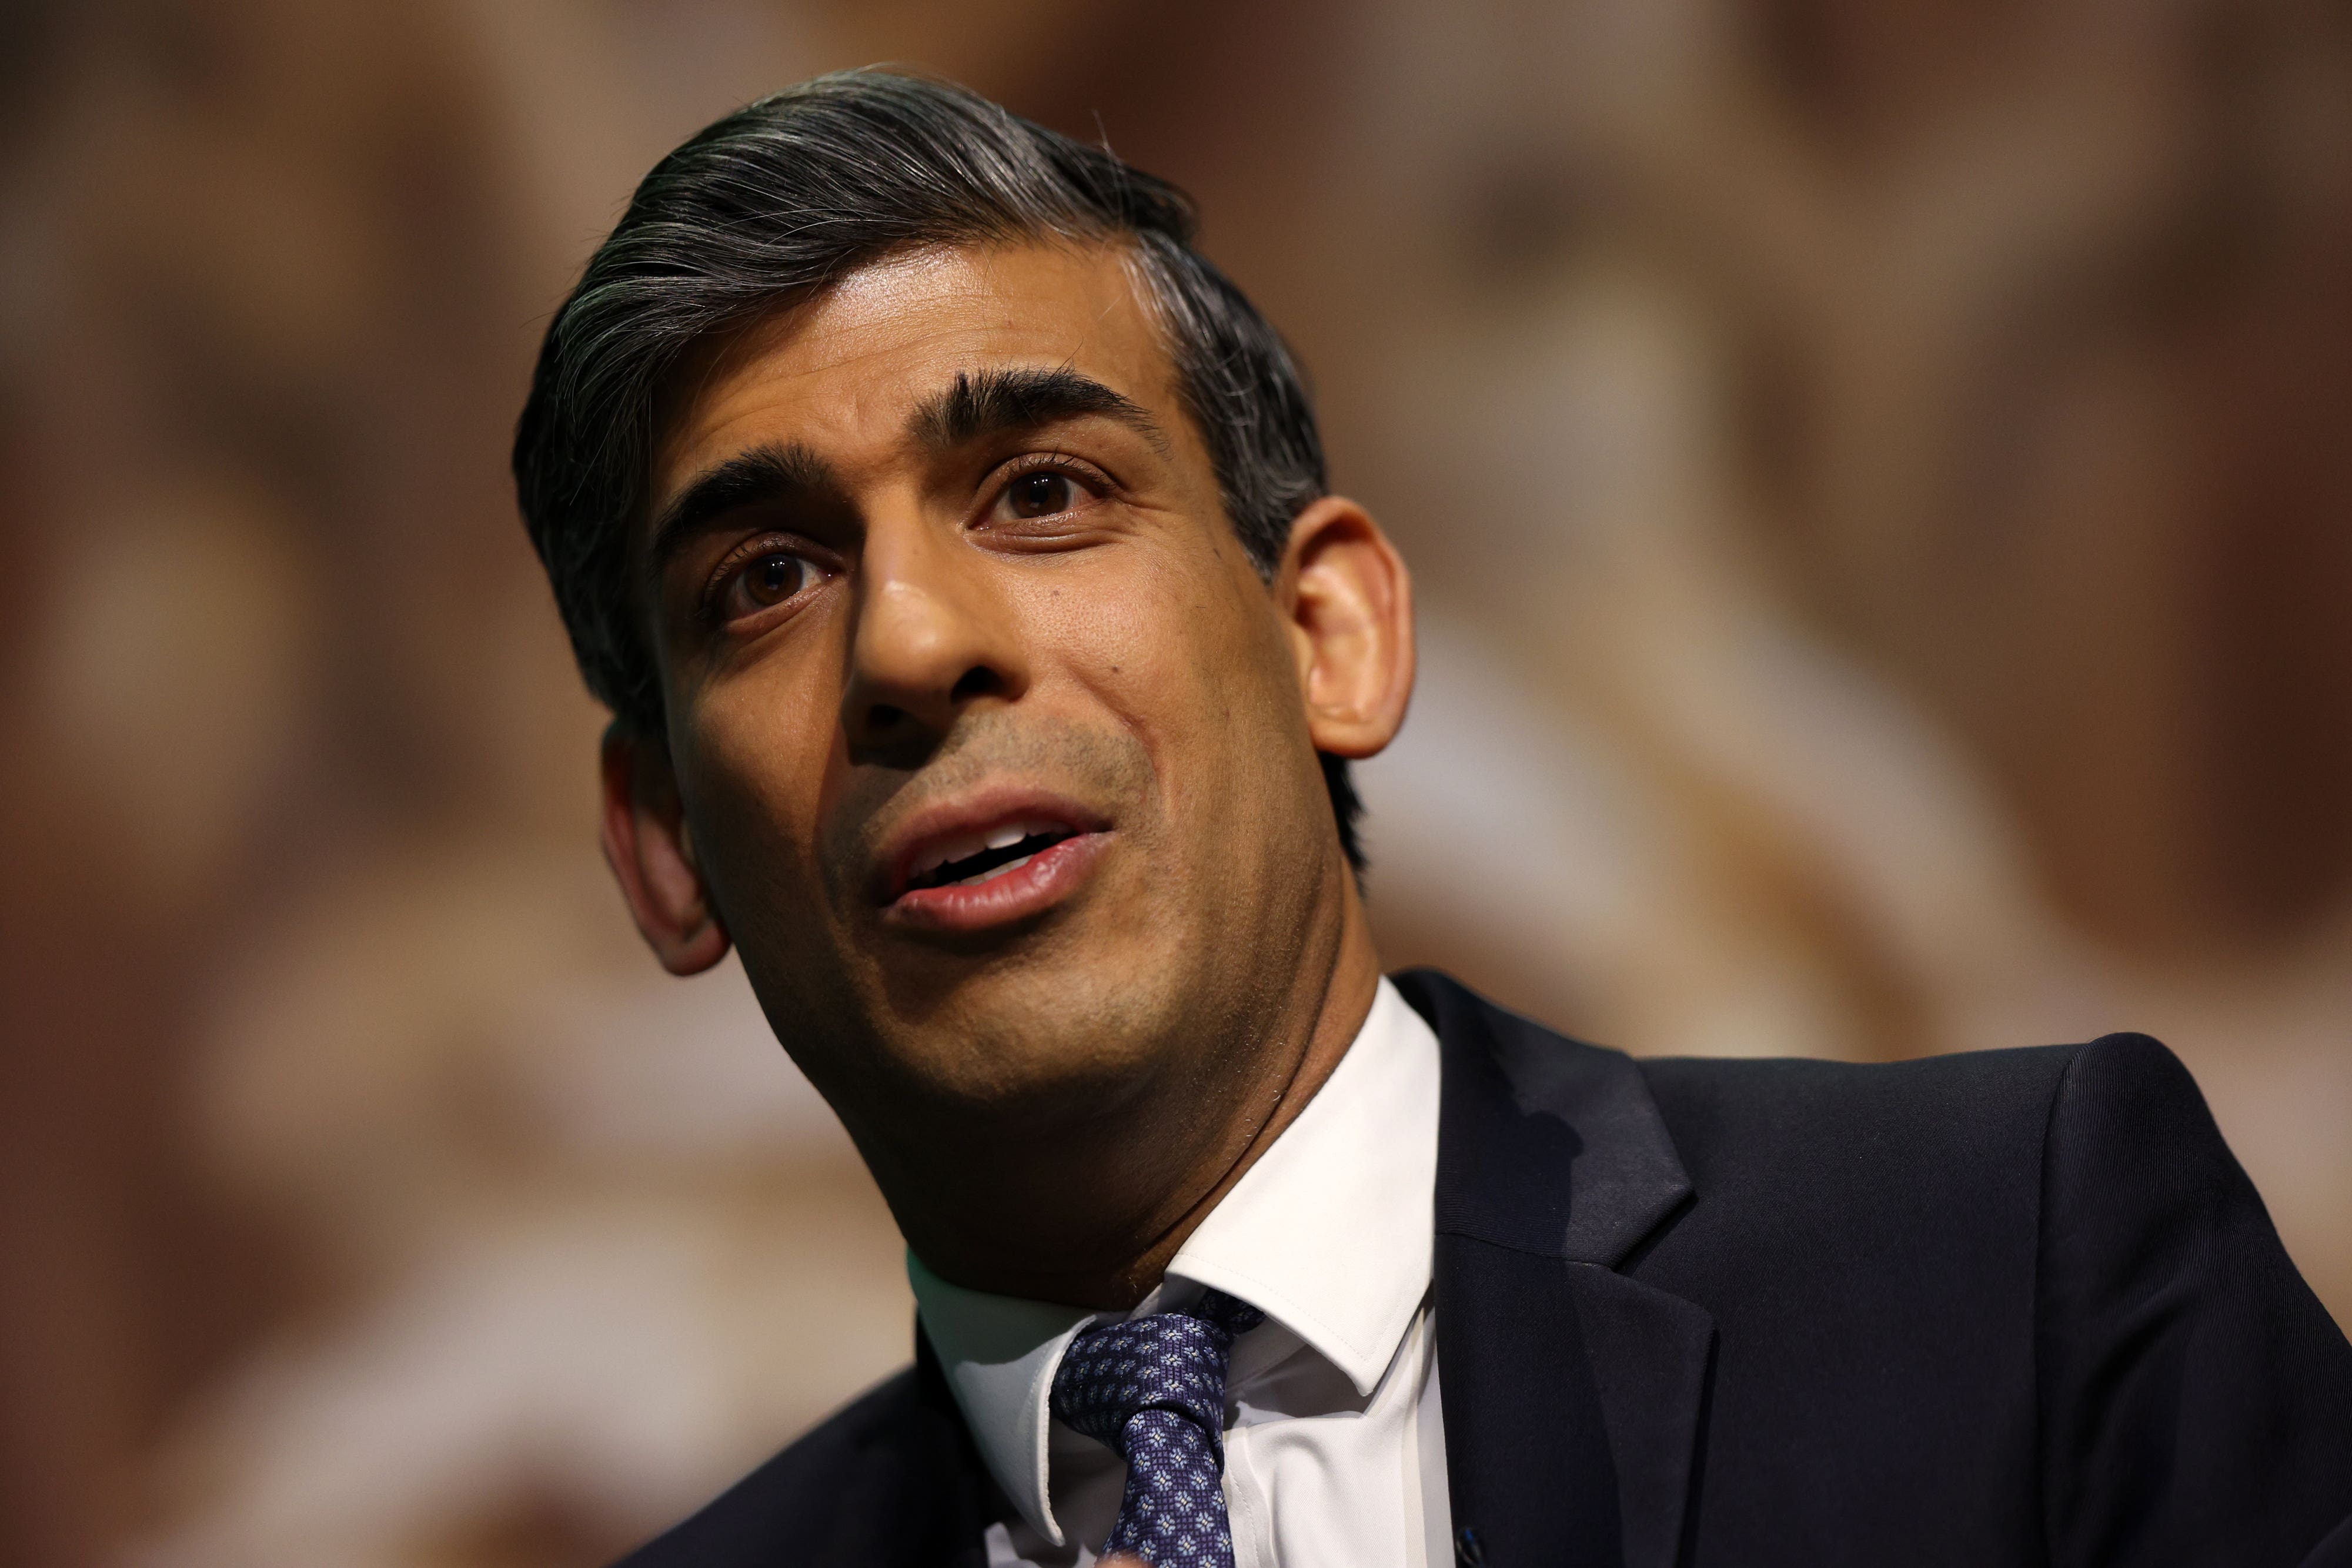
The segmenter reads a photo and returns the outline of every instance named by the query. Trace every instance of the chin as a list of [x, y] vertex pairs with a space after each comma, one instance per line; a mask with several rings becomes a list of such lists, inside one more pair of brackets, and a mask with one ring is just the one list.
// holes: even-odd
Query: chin
[[1180, 1001], [1186, 989], [1171, 965], [1139, 962], [1138, 955], [1121, 952], [1078, 962], [1065, 955], [997, 965], [968, 977], [933, 1008], [894, 1021], [892, 1052], [942, 1101], [953, 1103], [967, 1113], [1066, 1120], [1111, 1113], [1182, 1058], [1204, 1035]]

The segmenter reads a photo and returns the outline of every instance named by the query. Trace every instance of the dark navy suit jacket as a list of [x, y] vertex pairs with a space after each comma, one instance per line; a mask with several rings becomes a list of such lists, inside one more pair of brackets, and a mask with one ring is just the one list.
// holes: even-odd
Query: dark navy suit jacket
[[[2073, 1568], [2352, 1568], [2352, 1349], [2299, 1277], [2183, 1067], [2145, 1036], [1864, 1067], [1804, 1061], [1640, 1060], [1571, 1040], [1492, 1006], [1441, 975], [1414, 971], [1396, 982], [1438, 1032], [1444, 1059], [1433, 1301], [1457, 1557], [1490, 1568], [1817, 1568], [1928, 1564]], [[702, 1511], [628, 1559], [625, 1568], [778, 1568], [785, 1563], [977, 1567], [999, 1503], [920, 1334], [916, 1364], [816, 1428]]]

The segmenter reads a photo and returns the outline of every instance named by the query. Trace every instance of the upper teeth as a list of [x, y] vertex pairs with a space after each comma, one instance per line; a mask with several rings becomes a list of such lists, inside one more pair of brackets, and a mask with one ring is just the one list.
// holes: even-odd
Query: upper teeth
[[1033, 835], [1068, 831], [1066, 824], [1039, 821], [1016, 821], [978, 832], [960, 836], [933, 844], [916, 857], [909, 869], [910, 877], [921, 878], [944, 864], [992, 850], [1008, 848]]

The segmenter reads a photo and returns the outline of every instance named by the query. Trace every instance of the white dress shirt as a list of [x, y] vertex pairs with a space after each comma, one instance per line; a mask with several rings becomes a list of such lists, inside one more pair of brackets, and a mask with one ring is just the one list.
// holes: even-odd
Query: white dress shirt
[[[1213, 1286], [1264, 1310], [1268, 1321], [1236, 1340], [1228, 1375], [1223, 1483], [1238, 1568], [1442, 1568], [1453, 1560], [1437, 1374], [1429, 1311], [1439, 1092], [1439, 1045], [1431, 1029], [1384, 978], [1363, 1028], [1316, 1096], [1184, 1242], [1157, 1287], [1129, 1316], [1181, 1304]], [[1065, 1349], [1081, 1328], [1121, 1315], [971, 1291], [939, 1280], [909, 1255], [908, 1269], [922, 1322], [986, 1465], [1015, 1514], [988, 1529], [990, 1563], [1072, 1568], [1091, 1564], [1117, 1514], [1126, 1468], [1114, 1451], [1051, 1418], [1048, 1396]]]

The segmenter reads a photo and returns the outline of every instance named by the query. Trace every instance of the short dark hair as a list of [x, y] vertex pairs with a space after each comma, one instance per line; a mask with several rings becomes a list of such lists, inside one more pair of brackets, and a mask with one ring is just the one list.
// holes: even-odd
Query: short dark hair
[[[884, 256], [914, 246], [992, 243], [1051, 236], [1125, 244], [1169, 345], [1180, 394], [1209, 452], [1230, 523], [1260, 575], [1272, 579], [1297, 511], [1327, 492], [1325, 458], [1303, 375], [1279, 335], [1232, 282], [1193, 247], [1195, 208], [1181, 189], [950, 83], [866, 68], [824, 75], [758, 100], [709, 126], [651, 170], [549, 326], [518, 431], [512, 460], [523, 519], [548, 574], [586, 684], [623, 724], [649, 736], [662, 729], [659, 682], [634, 609], [628, 579], [631, 528], [647, 501], [656, 402], [666, 378], [689, 349]], [[1360, 807], [1343, 759], [1325, 754], [1322, 765], [1345, 850], [1360, 872]]]

